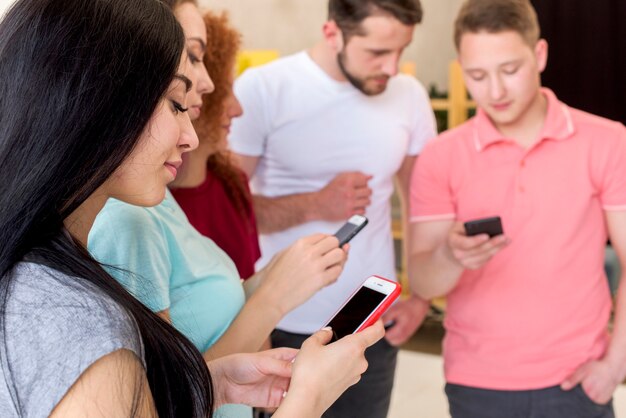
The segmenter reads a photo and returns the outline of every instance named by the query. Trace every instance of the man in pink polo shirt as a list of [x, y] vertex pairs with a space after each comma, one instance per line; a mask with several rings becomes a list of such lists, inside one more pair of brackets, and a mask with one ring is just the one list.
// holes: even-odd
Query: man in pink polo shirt
[[[614, 417], [611, 396], [626, 374], [626, 286], [620, 287], [612, 336], [607, 331], [612, 302], [603, 266], [604, 245], [609, 237], [621, 261], [626, 260], [626, 129], [620, 124], [573, 109], [560, 102], [551, 91], [540, 87], [540, 74], [547, 63], [547, 43], [540, 39], [536, 14], [527, 0], [467, 0], [456, 20], [455, 41], [466, 84], [479, 107], [476, 117], [427, 144], [413, 173], [411, 189], [411, 217], [409, 274], [413, 290], [425, 299], [447, 294], [446, 336], [444, 342], [445, 371], [450, 412], [454, 418], [563, 417]], [[491, 238], [486, 234], [467, 236], [462, 222], [490, 216], [501, 216], [505, 234]]]

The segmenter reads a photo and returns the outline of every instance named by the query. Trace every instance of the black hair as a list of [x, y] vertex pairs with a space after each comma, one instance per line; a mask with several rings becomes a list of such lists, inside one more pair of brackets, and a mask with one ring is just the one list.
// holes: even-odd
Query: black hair
[[130, 154], [170, 84], [178, 68], [184, 45], [183, 32], [172, 13], [160, 0], [17, 0], [0, 23], [0, 165], [5, 173], [0, 178], [0, 322], [3, 318], [14, 266], [25, 259], [57, 270], [112, 298], [135, 320], [144, 349], [147, 378], [159, 417], [210, 417], [214, 401], [209, 371], [201, 355], [189, 340], [135, 299], [92, 258], [82, 244], [64, 229], [64, 220], [101, 186]]
[[405, 25], [415, 25], [421, 22], [423, 13], [420, 0], [329, 0], [328, 7], [328, 16], [329, 20], [333, 20], [341, 30], [346, 40], [353, 35], [362, 34], [361, 23], [368, 17], [378, 14], [386, 14], [390, 15]]

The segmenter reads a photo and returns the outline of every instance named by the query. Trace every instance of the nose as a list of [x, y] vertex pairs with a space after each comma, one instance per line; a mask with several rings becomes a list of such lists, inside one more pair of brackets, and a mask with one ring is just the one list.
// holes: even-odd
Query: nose
[[506, 94], [506, 90], [501, 78], [499, 75], [494, 75], [490, 78], [490, 82], [489, 86], [490, 90], [490, 95], [492, 100], [496, 101], [503, 98]]
[[382, 67], [382, 72], [390, 77], [397, 75], [399, 71], [399, 62], [400, 56], [397, 54], [393, 54], [386, 58]]
[[203, 62], [197, 66], [197, 83], [196, 92], [200, 95], [211, 93], [215, 90], [215, 86]]
[[235, 118], [239, 117], [243, 114], [243, 110], [241, 104], [237, 98], [231, 89], [228, 99], [227, 106], [226, 106], [229, 118]]
[[180, 132], [179, 139], [177, 145], [183, 153], [191, 151], [197, 148], [199, 144], [199, 140], [188, 113], [184, 113], [180, 118]]

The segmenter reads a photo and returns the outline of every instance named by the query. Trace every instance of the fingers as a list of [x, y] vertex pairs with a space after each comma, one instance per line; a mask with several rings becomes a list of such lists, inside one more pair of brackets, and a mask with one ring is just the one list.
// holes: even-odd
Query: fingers
[[332, 329], [329, 327], [325, 327], [313, 334], [303, 342], [302, 347], [303, 348], [313, 345], [318, 346], [323, 346], [327, 344], [331, 341], [332, 335]]
[[470, 269], [477, 269], [483, 266], [489, 260], [510, 243], [506, 236], [501, 235], [491, 238], [486, 234], [482, 234], [469, 237], [465, 235], [463, 231], [460, 230], [457, 224], [451, 230], [448, 237], [448, 246], [452, 255], [456, 261], [464, 267]]
[[264, 358], [259, 362], [258, 367], [262, 370], [265, 375], [269, 375], [283, 377], [291, 377], [292, 373], [292, 364], [291, 360], [284, 360], [275, 358], [271, 356], [263, 356]]
[[352, 337], [357, 338], [365, 348], [369, 347], [374, 344], [382, 338], [385, 334], [384, 326], [381, 320], [379, 320], [369, 327], [357, 333], [345, 338]]
[[406, 335], [405, 330], [401, 329], [403, 328], [401, 324], [397, 324], [392, 327], [386, 331], [385, 338], [390, 345], [395, 346], [400, 345], [405, 342], [405, 335]]
[[368, 182], [372, 179], [373, 176], [360, 172], [348, 172], [346, 177], [350, 180], [351, 180], [353, 186], [356, 187], [366, 187]]
[[570, 390], [576, 386], [581, 383], [585, 375], [584, 367], [579, 367], [576, 371], [565, 380], [561, 385], [561, 389], [566, 391]]
[[326, 254], [336, 249], [339, 249], [339, 242], [337, 238], [333, 235], [326, 235], [320, 240], [314, 244], [314, 248], [315, 254], [321, 256]]
[[315, 233], [298, 239], [296, 242], [301, 242], [304, 244], [314, 245], [328, 237], [328, 235], [327, 234], [319, 233]]
[[273, 358], [278, 360], [291, 361], [293, 360], [299, 351], [298, 349], [283, 347], [279, 347], [281, 348], [276, 348], [268, 350], [263, 351], [262, 353]]
[[[296, 250], [311, 254], [313, 259], [324, 256], [336, 250], [338, 250], [337, 254], [333, 254], [335, 258], [339, 257], [341, 260], [343, 252], [339, 247], [339, 241], [334, 235], [330, 235], [318, 233], [299, 239], [292, 245]], [[340, 261], [335, 261], [336, 263]]]
[[321, 288], [329, 285], [337, 281], [339, 276], [343, 270], [343, 265], [335, 265], [328, 268], [322, 273], [321, 278]]

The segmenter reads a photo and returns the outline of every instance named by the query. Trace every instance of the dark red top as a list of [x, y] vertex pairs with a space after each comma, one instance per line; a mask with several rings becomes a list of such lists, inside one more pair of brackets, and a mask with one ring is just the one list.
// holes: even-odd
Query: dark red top
[[192, 188], [180, 188], [171, 190], [173, 195], [187, 216], [191, 224], [202, 234], [213, 240], [221, 249], [227, 253], [234, 262], [242, 278], [246, 279], [253, 275], [255, 271], [254, 265], [261, 255], [258, 239], [257, 227], [251, 203], [251, 196], [246, 175], [241, 171], [247, 193], [250, 198], [245, 208], [245, 214], [241, 213], [228, 197], [222, 183], [209, 170], [205, 182], [199, 186]]

